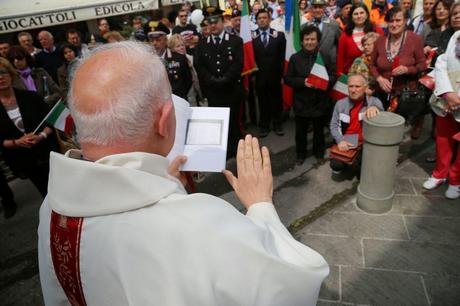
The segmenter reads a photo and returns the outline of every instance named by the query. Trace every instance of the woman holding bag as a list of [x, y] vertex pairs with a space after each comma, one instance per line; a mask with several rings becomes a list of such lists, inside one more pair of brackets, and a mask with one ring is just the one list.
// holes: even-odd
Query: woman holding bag
[[376, 42], [370, 65], [370, 74], [379, 83], [379, 90], [375, 93], [383, 103], [386, 110], [389, 105], [389, 96], [397, 97], [401, 95], [402, 91], [406, 86], [410, 89], [415, 90], [417, 86], [418, 74], [426, 70], [426, 66], [422, 40], [418, 35], [410, 31], [406, 31], [406, 26], [407, 22], [404, 11], [401, 7], [394, 7], [388, 11], [385, 19], [388, 24], [388, 31], [389, 33], [387, 37], [382, 36]]

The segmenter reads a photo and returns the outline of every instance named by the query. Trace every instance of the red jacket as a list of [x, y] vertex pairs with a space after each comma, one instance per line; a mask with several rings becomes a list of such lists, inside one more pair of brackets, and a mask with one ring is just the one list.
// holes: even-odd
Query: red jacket
[[[338, 45], [337, 64], [337, 77], [343, 74], [348, 74], [349, 70], [355, 59], [359, 57], [363, 54], [354, 41], [352, 35], [348, 35], [346, 32], [342, 32], [341, 36], [340, 36]], [[376, 27], [375, 32], [381, 35], [385, 35], [383, 31], [380, 27]]]

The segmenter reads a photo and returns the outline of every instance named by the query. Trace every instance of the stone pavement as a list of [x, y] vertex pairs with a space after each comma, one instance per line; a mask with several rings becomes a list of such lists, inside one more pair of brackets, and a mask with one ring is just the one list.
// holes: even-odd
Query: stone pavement
[[323, 285], [318, 305], [443, 305], [460, 305], [460, 200], [446, 200], [443, 195], [446, 185], [434, 191], [423, 191], [422, 184], [429, 174], [433, 165], [425, 163], [425, 158], [433, 152], [435, 146], [431, 145], [421, 153], [403, 162], [397, 169], [396, 194], [391, 212], [379, 215], [368, 214], [357, 208], [355, 195], [344, 201], [331, 211], [314, 222], [297, 231], [295, 237], [319, 252], [325, 257], [331, 268], [331, 273]]
[[[332, 181], [328, 164], [320, 165], [310, 156], [302, 166], [295, 166], [294, 131], [293, 121], [288, 121], [286, 130], [287, 134], [283, 138], [272, 134], [260, 141], [269, 147], [272, 154], [275, 190], [274, 198], [281, 220], [289, 228], [296, 238], [323, 254], [331, 266], [331, 272], [321, 290], [319, 305], [460, 305], [460, 221], [460, 201], [447, 201], [442, 196], [443, 189], [424, 193], [420, 185], [428, 175], [434, 164], [426, 164], [423, 159], [434, 151], [433, 143], [428, 136], [430, 121], [426, 122], [424, 133], [419, 141], [403, 143], [400, 149], [402, 162], [397, 169], [397, 193], [393, 210], [385, 215], [367, 215], [355, 207], [354, 198], [357, 180], [351, 177], [340, 182]], [[36, 231], [38, 224], [38, 210], [41, 199], [29, 181], [16, 180], [10, 183], [20, 207], [16, 216], [9, 220], [0, 219], [0, 305], [42, 305], [36, 258]], [[218, 195], [234, 204], [239, 210], [244, 211], [221, 174], [207, 175], [203, 183], [198, 184], [198, 190]], [[234, 169], [234, 162], [227, 165]]]

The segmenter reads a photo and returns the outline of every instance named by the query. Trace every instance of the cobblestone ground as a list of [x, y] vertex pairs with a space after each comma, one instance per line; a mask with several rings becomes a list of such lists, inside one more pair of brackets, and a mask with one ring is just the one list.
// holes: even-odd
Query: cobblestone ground
[[[434, 153], [433, 141], [428, 137], [430, 124], [428, 119], [422, 137], [416, 142], [405, 142], [400, 146], [401, 162], [396, 171], [395, 197], [392, 211], [382, 215], [368, 215], [357, 208], [355, 201], [355, 192], [358, 181], [351, 176], [339, 182], [333, 181], [328, 164], [317, 163], [314, 158], [308, 158], [302, 166], [295, 166], [295, 151], [293, 147], [294, 129], [292, 120], [287, 123], [285, 136], [281, 137], [271, 134], [261, 142], [272, 151], [275, 192], [274, 198], [281, 220], [300, 241], [319, 251], [328, 261], [332, 270], [321, 289], [319, 305], [460, 305], [460, 200], [448, 201], [442, 196], [446, 186], [431, 192], [424, 192], [421, 187], [423, 181], [428, 177], [434, 164], [425, 164], [425, 157]], [[9, 220], [0, 219], [0, 305], [43, 305], [38, 275], [36, 246], [37, 242], [38, 211], [41, 201], [39, 194], [29, 181], [15, 180], [10, 184], [14, 191], [19, 207], [17, 215]], [[244, 211], [221, 174], [206, 174], [205, 180], [197, 185], [199, 191], [211, 193], [230, 201], [237, 209]], [[227, 167], [234, 170], [235, 164], [230, 162]]]

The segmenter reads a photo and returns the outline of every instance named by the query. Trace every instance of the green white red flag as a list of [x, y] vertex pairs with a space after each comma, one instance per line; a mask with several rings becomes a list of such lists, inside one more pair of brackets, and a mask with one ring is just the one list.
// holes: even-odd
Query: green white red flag
[[[285, 14], [285, 29], [286, 45], [285, 56], [284, 75], [286, 75], [289, 61], [290, 57], [297, 52], [301, 50], [300, 39], [299, 37], [300, 33], [300, 18], [298, 2], [295, 0], [287, 0], [285, 4], [286, 9]], [[293, 89], [287, 85], [283, 83], [282, 92], [283, 102], [283, 106], [284, 110], [289, 110], [293, 103]]]
[[348, 96], [348, 84], [347, 86], [348, 81], [348, 77], [346, 74], [342, 74], [335, 84], [330, 94], [331, 97], [335, 100], [339, 100]]
[[435, 70], [432, 70], [432, 71], [419, 79], [418, 81], [427, 88], [431, 90], [434, 90], [435, 86]]
[[320, 89], [326, 91], [329, 83], [329, 77], [323, 60], [319, 51], [315, 62], [312, 68], [309, 77], [308, 75], [307, 83], [318, 89]]
[[59, 100], [45, 118], [44, 120], [51, 125], [60, 130], [66, 133], [70, 133], [73, 127], [74, 123], [69, 110], [65, 105], [62, 100]]
[[243, 41], [243, 48], [244, 54], [243, 58], [244, 60], [243, 65], [242, 76], [249, 74], [257, 70], [254, 53], [252, 41], [252, 37], [251, 32], [249, 15], [248, 2], [250, 0], [243, 0], [242, 9], [241, 23], [240, 30], [240, 35]]

